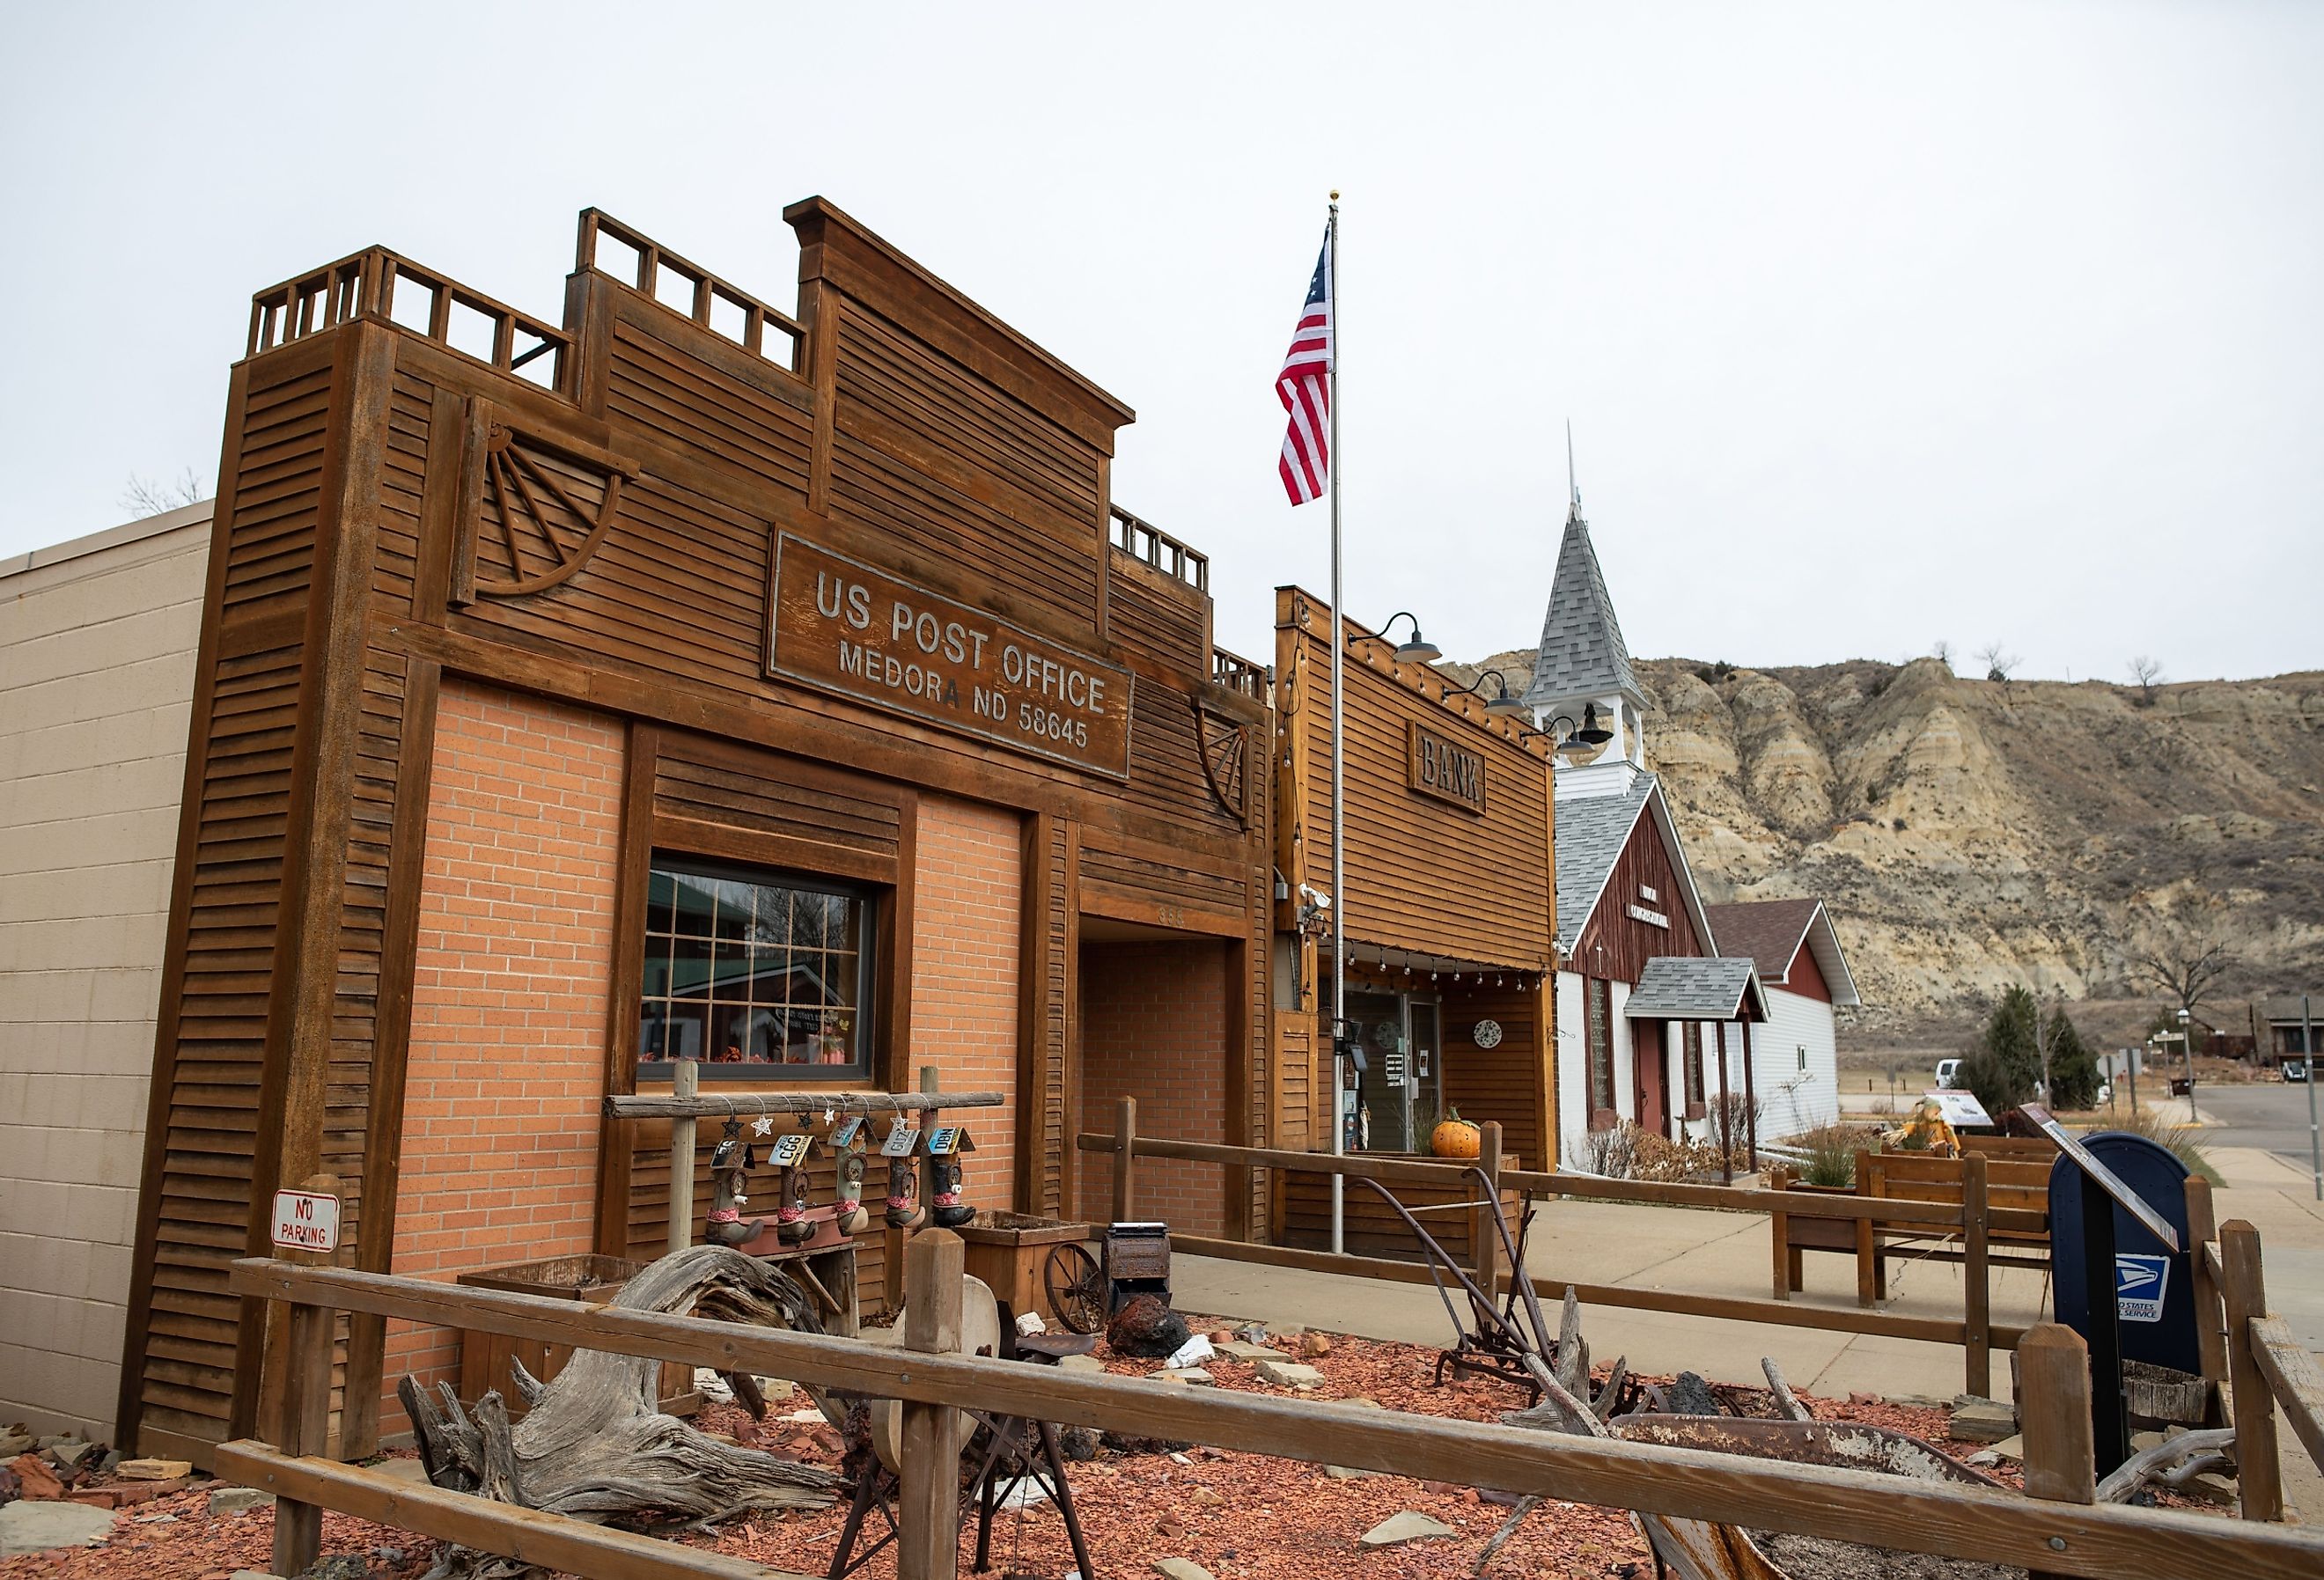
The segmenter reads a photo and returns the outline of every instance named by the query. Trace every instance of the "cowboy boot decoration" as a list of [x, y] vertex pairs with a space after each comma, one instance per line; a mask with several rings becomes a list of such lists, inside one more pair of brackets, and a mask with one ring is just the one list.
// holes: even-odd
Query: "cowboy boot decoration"
[[881, 1155], [889, 1160], [889, 1188], [884, 1220], [892, 1228], [912, 1227], [922, 1217], [915, 1159], [921, 1139], [921, 1132], [899, 1115], [881, 1143]]
[[785, 1245], [798, 1245], [813, 1236], [814, 1224], [807, 1221], [806, 1212], [809, 1193], [807, 1164], [815, 1145], [808, 1115], [799, 1115], [800, 1129], [776, 1139], [770, 1146], [770, 1160], [781, 1169], [776, 1224], [777, 1238]]
[[968, 1223], [974, 1216], [974, 1209], [962, 1203], [963, 1155], [975, 1149], [965, 1126], [944, 1125], [930, 1130], [926, 1145], [926, 1187], [932, 1222], [938, 1227], [953, 1228]]
[[713, 1243], [734, 1247], [753, 1239], [761, 1228], [759, 1219], [744, 1219], [742, 1214], [748, 1202], [745, 1188], [749, 1171], [756, 1165], [752, 1148], [744, 1142], [740, 1121], [729, 1118], [710, 1165], [715, 1197], [706, 1224], [706, 1237]]
[[861, 1202], [866, 1170], [866, 1120], [858, 1114], [841, 1120], [829, 1134], [826, 1143], [837, 1157], [836, 1222], [841, 1233], [853, 1234], [867, 1225], [870, 1217]]

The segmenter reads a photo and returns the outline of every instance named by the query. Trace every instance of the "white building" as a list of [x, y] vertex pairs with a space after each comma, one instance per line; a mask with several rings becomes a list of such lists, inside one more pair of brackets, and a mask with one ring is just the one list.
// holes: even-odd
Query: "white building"
[[1835, 1008], [1857, 1006], [1861, 1003], [1828, 911], [1818, 899], [1798, 899], [1741, 902], [1707, 907], [1709, 922], [1723, 948], [1753, 957], [1767, 993], [1768, 1021], [1757, 1032], [1757, 1090], [1762, 1103], [1761, 1138], [1778, 1141], [1838, 1121]]

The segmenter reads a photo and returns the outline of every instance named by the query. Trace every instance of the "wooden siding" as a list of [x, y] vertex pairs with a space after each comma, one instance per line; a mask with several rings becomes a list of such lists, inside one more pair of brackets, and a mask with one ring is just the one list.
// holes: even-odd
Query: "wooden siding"
[[[1648, 958], [1655, 956], [1696, 956], [1704, 953], [1682, 896], [1681, 881], [1651, 809], [1640, 816], [1609, 874], [1607, 884], [1576, 943], [1572, 968], [1588, 975], [1637, 984]], [[1669, 926], [1664, 929], [1636, 919], [1628, 913], [1634, 903], [1666, 917]], [[1655, 890], [1658, 899], [1650, 902], [1640, 899], [1641, 885]]]
[[[1554, 878], [1550, 845], [1550, 769], [1544, 753], [1518, 744], [1481, 711], [1441, 704], [1443, 679], [1416, 666], [1395, 666], [1383, 645], [1352, 626], [1344, 679], [1347, 894], [1339, 898], [1349, 938], [1433, 955], [1536, 971], [1550, 969], [1554, 956]], [[1292, 775], [1278, 810], [1277, 861], [1292, 881], [1331, 891], [1331, 760], [1329, 610], [1296, 588], [1278, 594], [1277, 706]], [[1418, 793], [1407, 783], [1408, 724], [1416, 719], [1485, 757], [1487, 809], [1480, 817]]]
[[[1555, 1149], [1545, 1141], [1556, 1135], [1549, 1032], [1551, 990], [1544, 978], [1529, 988], [1512, 981], [1501, 987], [1445, 993], [1440, 1012], [1442, 1080], [1445, 1103], [1472, 1123], [1497, 1122], [1502, 1125], [1504, 1151], [1521, 1155], [1530, 1167], [1553, 1167]], [[1501, 1039], [1492, 1050], [1477, 1048], [1473, 1036], [1479, 1021], [1495, 1020], [1501, 1028]]]

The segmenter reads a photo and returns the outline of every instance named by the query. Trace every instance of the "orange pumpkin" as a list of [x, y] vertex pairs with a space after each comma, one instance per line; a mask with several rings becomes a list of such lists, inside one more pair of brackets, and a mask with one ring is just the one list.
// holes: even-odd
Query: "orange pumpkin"
[[1480, 1132], [1478, 1124], [1460, 1119], [1457, 1109], [1448, 1110], [1448, 1117], [1434, 1128], [1431, 1137], [1432, 1154], [1441, 1158], [1476, 1159], [1480, 1155]]

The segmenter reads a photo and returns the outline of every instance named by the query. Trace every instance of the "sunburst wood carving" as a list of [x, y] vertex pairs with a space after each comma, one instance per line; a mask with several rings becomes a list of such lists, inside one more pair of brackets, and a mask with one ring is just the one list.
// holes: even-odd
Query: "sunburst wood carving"
[[469, 402], [461, 471], [461, 551], [454, 599], [523, 596], [551, 590], [569, 579], [592, 559], [617, 519], [623, 481], [637, 476], [638, 466], [586, 442], [518, 430], [479, 399]]
[[1197, 725], [1198, 749], [1203, 770], [1211, 793], [1222, 808], [1248, 829], [1248, 736], [1243, 725], [1232, 719], [1210, 714], [1198, 698], [1192, 700]]

